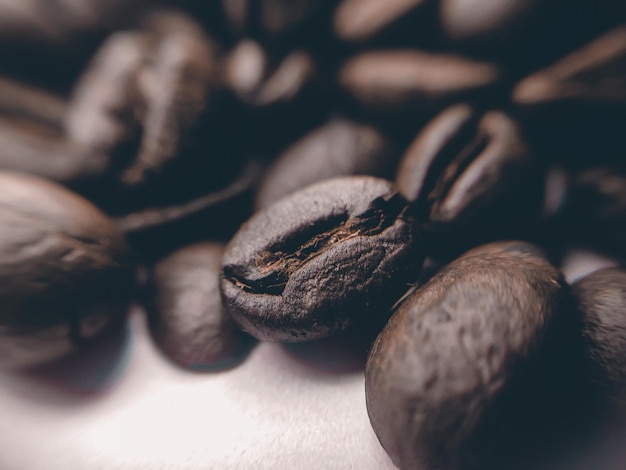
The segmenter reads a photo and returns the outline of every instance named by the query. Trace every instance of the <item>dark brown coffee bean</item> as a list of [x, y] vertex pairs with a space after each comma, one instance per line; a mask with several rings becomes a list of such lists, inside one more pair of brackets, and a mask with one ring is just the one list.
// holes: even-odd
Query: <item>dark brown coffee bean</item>
[[154, 298], [150, 303], [150, 323], [154, 338], [164, 353], [176, 363], [184, 367], [198, 370], [227, 367], [235, 358], [235, 354], [244, 341], [241, 333], [223, 306], [219, 287], [223, 246], [215, 243], [203, 243], [186, 247], [175, 252], [157, 264], [154, 269]]
[[70, 140], [58, 129], [32, 122], [0, 117], [0, 169], [24, 172], [52, 180], [71, 187], [79, 186], [100, 180], [107, 175], [111, 167], [111, 159], [105, 154], [94, 150]]
[[548, 392], [550, 371], [540, 375], [539, 370], [549, 361], [547, 356], [560, 324], [565, 288], [561, 275], [534, 246], [519, 242], [499, 242], [477, 248], [451, 263], [402, 303], [374, 344], [366, 370], [366, 392], [369, 417], [378, 438], [395, 464], [402, 469], [482, 469], [506, 432], [514, 428], [519, 416], [538, 407], [537, 398]]
[[113, 225], [97, 208], [75, 194], [52, 183], [35, 177], [6, 172], [0, 174], [0, 218], [2, 227], [0, 241], [0, 363], [15, 366], [22, 366], [56, 359], [101, 334], [124, 318], [133, 286], [133, 275], [125, 242]]
[[626, 270], [618, 268], [607, 268], [596, 271], [573, 284], [573, 291], [582, 315], [585, 351], [590, 364], [593, 379], [603, 398], [607, 398], [622, 408], [626, 410]]
[[[500, 230], [508, 220], [520, 221], [523, 215], [529, 217], [538, 216], [543, 190], [538, 166], [523, 138], [519, 126], [512, 118], [501, 112], [493, 111], [483, 114], [466, 105], [457, 105], [441, 113], [420, 132], [403, 157], [397, 169], [397, 185], [404, 196], [415, 205], [425, 223], [426, 231], [437, 233], [432, 237], [437, 238], [444, 232], [465, 240], [491, 236], [497, 238], [504, 234]], [[450, 250], [451, 246], [444, 246], [443, 250]]]
[[379, 34], [415, 10], [422, 9], [428, 0], [394, 0], [382, 2], [378, 0], [343, 0], [339, 4], [334, 14], [334, 29], [337, 36], [342, 39], [350, 41], [366, 41]]
[[199, 120], [205, 113], [216, 82], [215, 55], [214, 45], [193, 20], [182, 14], [175, 12], [164, 11], [154, 13], [145, 20], [145, 29], [151, 29], [160, 34], [159, 40], [154, 52], [153, 60], [141, 72], [138, 78], [138, 86], [145, 101], [145, 110], [142, 118], [143, 138], [137, 155], [134, 161], [123, 173], [121, 181], [130, 186], [142, 184], [155, 175], [160, 176], [164, 169], [171, 161], [180, 156], [192, 132], [197, 130]]
[[407, 203], [388, 181], [372, 177], [356, 176], [328, 180], [294, 193], [255, 215], [243, 226], [231, 241], [224, 256], [222, 291], [227, 308], [244, 330], [260, 339], [276, 341], [301, 341], [325, 337], [359, 323], [368, 322], [387, 314], [389, 308], [418, 276], [423, 257], [415, 223], [406, 213]]
[[372, 126], [363, 125], [343, 119], [335, 119], [310, 133], [286, 149], [270, 167], [257, 194], [256, 201], [256, 208], [265, 208], [284, 196], [313, 183], [334, 177], [355, 175], [388, 176], [395, 162], [394, 154], [390, 141]]
[[109, 155], [117, 155], [121, 146], [134, 138], [139, 138], [139, 121], [138, 110], [143, 105], [138, 86], [138, 76], [147, 61], [153, 45], [150, 36], [142, 32], [122, 32], [111, 35], [93, 57], [86, 70], [74, 88], [65, 120], [65, 128], [68, 135], [74, 141], [90, 148], [99, 150]]
[[341, 86], [359, 103], [367, 109], [382, 110], [393, 112], [409, 111], [427, 114], [455, 101], [469, 97], [498, 84], [501, 74], [497, 66], [452, 55], [435, 54], [412, 50], [389, 50], [365, 52], [350, 59], [340, 70], [339, 79]]

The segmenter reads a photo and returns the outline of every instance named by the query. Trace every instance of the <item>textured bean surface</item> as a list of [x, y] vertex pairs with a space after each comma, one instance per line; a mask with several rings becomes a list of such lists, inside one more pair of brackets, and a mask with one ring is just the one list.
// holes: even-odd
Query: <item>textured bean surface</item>
[[51, 360], [97, 335], [125, 314], [132, 286], [132, 274], [125, 242], [113, 225], [101, 212], [85, 200], [56, 184], [33, 177], [12, 173], [0, 173], [0, 302], [0, 362], [15, 365]]
[[260, 339], [297, 341], [324, 337], [370, 317], [383, 315], [418, 275], [423, 256], [413, 220], [405, 215], [407, 204], [388, 181], [372, 177], [352, 177], [328, 180], [295, 193], [253, 216], [238, 232], [228, 246], [223, 260], [224, 272], [222, 291], [226, 304], [234, 317], [244, 329]]
[[521, 242], [502, 242], [482, 246], [467, 253], [450, 264], [402, 303], [376, 341], [369, 358], [366, 373], [367, 406], [371, 421], [379, 439], [396, 465], [403, 469], [429, 469], [480, 468], [510, 423], [510, 419], [528, 404], [527, 387], [548, 386], [531, 383], [537, 377], [523, 377], [533, 371], [524, 370], [530, 362], [540, 359], [551, 330], [555, 325], [564, 283], [559, 272], [546, 261], [535, 247]]

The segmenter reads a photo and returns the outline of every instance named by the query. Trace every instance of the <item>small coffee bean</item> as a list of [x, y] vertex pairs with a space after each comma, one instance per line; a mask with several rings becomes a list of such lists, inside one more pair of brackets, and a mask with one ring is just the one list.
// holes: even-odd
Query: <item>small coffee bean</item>
[[[457, 105], [444, 111], [428, 124], [417, 136], [398, 165], [396, 181], [401, 193], [416, 206], [424, 223], [424, 229], [436, 239], [444, 233], [450, 234], [467, 248], [477, 241], [486, 242], [490, 236], [497, 238], [506, 233], [504, 227], [507, 221], [513, 219], [518, 227], [522, 220], [538, 215], [543, 194], [539, 168], [535, 159], [522, 136], [521, 129], [512, 118], [501, 112], [493, 111], [482, 114], [467, 105]], [[448, 240], [443, 248], [450, 251], [453, 241]]]
[[158, 263], [154, 268], [153, 281], [154, 298], [150, 303], [150, 324], [154, 338], [164, 353], [176, 363], [184, 367], [195, 369], [217, 368], [226, 366], [243, 341], [239, 330], [223, 306], [219, 287], [223, 246], [215, 243], [202, 243], [180, 249]]
[[395, 161], [393, 149], [389, 140], [373, 127], [342, 119], [334, 119], [308, 134], [285, 150], [269, 168], [256, 197], [256, 208], [265, 208], [284, 196], [313, 183], [338, 176], [365, 175], [388, 177]]
[[626, 270], [619, 268], [606, 268], [594, 272], [574, 283], [572, 287], [575, 298], [582, 313], [583, 331], [586, 356], [589, 361], [593, 380], [603, 399], [607, 398], [622, 408], [626, 408]]
[[415, 10], [422, 9], [428, 0], [392, 0], [384, 2], [377, 0], [343, 0], [339, 4], [334, 14], [334, 29], [337, 36], [342, 39], [350, 41], [366, 41], [379, 34]]
[[56, 359], [98, 336], [120, 322], [125, 316], [133, 286], [133, 273], [126, 244], [111, 222], [95, 207], [77, 195], [53, 183], [34, 177], [16, 173], [0, 172], [0, 236], [0, 363], [10, 366], [24, 366]]
[[313, 18], [320, 8], [321, 3], [315, 0], [257, 0], [258, 8], [259, 21], [265, 31], [273, 35], [282, 34], [301, 26]]
[[538, 407], [538, 401], [550, 389], [551, 363], [548, 351], [556, 346], [566, 290], [561, 274], [547, 261], [536, 247], [522, 242], [499, 242], [476, 248], [449, 264], [401, 304], [373, 346], [366, 369], [366, 394], [369, 417], [377, 436], [394, 463], [400, 468], [417, 470], [482, 468], [507, 430], [515, 426], [521, 416]]
[[228, 309], [243, 329], [259, 339], [275, 341], [300, 341], [326, 337], [360, 322], [367, 322], [387, 314], [391, 306], [417, 277], [423, 260], [420, 243], [413, 219], [407, 215], [407, 202], [388, 181], [372, 177], [356, 176], [333, 179], [315, 184], [284, 198], [252, 217], [238, 232], [227, 247], [223, 262], [222, 294]]
[[452, 55], [436, 54], [413, 50], [388, 50], [364, 52], [348, 60], [342, 67], [339, 73], [339, 83], [354, 99], [366, 109], [394, 112], [410, 111], [425, 114], [438, 110], [454, 101], [462, 100], [497, 85], [502, 74], [496, 65], [464, 58]]

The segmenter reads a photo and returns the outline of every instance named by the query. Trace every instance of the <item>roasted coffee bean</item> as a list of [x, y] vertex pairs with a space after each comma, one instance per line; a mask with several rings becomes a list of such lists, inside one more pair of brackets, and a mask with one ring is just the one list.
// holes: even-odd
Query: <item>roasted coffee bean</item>
[[107, 154], [83, 145], [65, 134], [62, 124], [67, 105], [63, 100], [53, 94], [6, 79], [0, 79], [0, 169], [26, 172], [53, 180], [69, 186], [77, 186], [99, 180], [105, 176], [110, 169], [111, 162]]
[[402, 303], [376, 341], [370, 354], [366, 370], [367, 408], [372, 425], [381, 443], [395, 464], [402, 469], [459, 469], [482, 468], [506, 432], [516, 427], [517, 420], [529, 410], [538, 409], [542, 396], [549, 393], [551, 374], [549, 352], [554, 346], [564, 314], [565, 284], [559, 272], [542, 255], [537, 247], [521, 242], [498, 242], [476, 248], [451, 263]]
[[472, 60], [452, 55], [436, 54], [413, 50], [388, 50], [365, 52], [350, 59], [342, 67], [339, 74], [340, 85], [361, 105], [367, 110], [386, 111], [390, 113], [410, 112], [428, 115], [441, 109], [452, 102], [476, 96], [488, 89], [497, 86], [502, 74], [496, 65]]
[[199, 120], [206, 111], [212, 92], [215, 87], [216, 69], [215, 46], [196, 23], [185, 15], [174, 11], [153, 12], [145, 21], [145, 29], [152, 29], [161, 34], [153, 56], [153, 62], [143, 69], [138, 79], [138, 84], [146, 104], [145, 114], [142, 120], [143, 128], [142, 142], [135, 160], [123, 173], [122, 180], [127, 185], [140, 185], [155, 175], [159, 176], [173, 159], [180, 157], [185, 145], [189, 145], [188, 140], [197, 129]]
[[184, 367], [198, 370], [227, 367], [235, 360], [236, 352], [244, 342], [243, 336], [223, 306], [219, 287], [223, 246], [215, 243], [203, 243], [186, 247], [175, 252], [157, 264], [154, 269], [153, 282], [153, 298], [150, 302], [150, 323], [153, 336], [163, 352], [176, 363]]
[[288, 194], [316, 182], [339, 176], [366, 175], [388, 177], [395, 163], [394, 152], [388, 139], [373, 127], [342, 119], [334, 119], [310, 133], [292, 145], [281, 154], [268, 170], [256, 197], [256, 207], [260, 209], [267, 207]]
[[589, 361], [593, 380], [603, 398], [607, 398], [624, 410], [626, 406], [626, 270], [619, 268], [607, 268], [596, 271], [573, 284], [573, 292], [582, 315], [584, 341], [586, 354]]
[[342, 39], [350, 41], [367, 41], [380, 34], [416, 11], [422, 10], [429, 0], [392, 0], [384, 2], [377, 0], [344, 0], [339, 3], [334, 14], [334, 29], [337, 36]]
[[319, 10], [321, 3], [315, 0], [256, 0], [258, 4], [258, 10], [259, 20], [264, 30], [273, 35], [281, 34], [289, 31], [301, 26], [312, 18]]
[[100, 150], [111, 156], [118, 154], [122, 146], [133, 138], [139, 139], [139, 118], [138, 111], [142, 104], [137, 78], [151, 51], [152, 44], [149, 36], [143, 32], [128, 32], [115, 34], [109, 37], [92, 59], [86, 70], [74, 88], [65, 119], [65, 128], [69, 137], [76, 142], [91, 148]]
[[423, 255], [414, 220], [407, 215], [407, 202], [388, 181], [372, 177], [357, 176], [334, 179], [312, 185], [283, 199], [252, 217], [238, 232], [227, 247], [223, 262], [222, 294], [228, 309], [244, 330], [260, 339], [276, 341], [300, 341], [326, 337], [360, 322], [368, 322], [387, 314], [391, 306], [417, 277], [423, 260]]
[[398, 167], [396, 180], [399, 190], [409, 201], [413, 202], [424, 223], [424, 228], [444, 251], [455, 252], [454, 244], [466, 249], [475, 244], [495, 239], [506, 234], [508, 221], [514, 221], [518, 229], [522, 222], [538, 215], [543, 194], [539, 168], [515, 121], [504, 113], [496, 111], [480, 113], [465, 105], [457, 105], [441, 113], [420, 132], [403, 157]]
[[113, 225], [98, 209], [77, 195], [53, 183], [35, 177], [3, 171], [0, 175], [0, 235], [0, 363], [12, 366], [23, 366], [53, 360], [88, 342], [117, 324], [124, 318], [133, 286], [133, 272], [125, 242]]

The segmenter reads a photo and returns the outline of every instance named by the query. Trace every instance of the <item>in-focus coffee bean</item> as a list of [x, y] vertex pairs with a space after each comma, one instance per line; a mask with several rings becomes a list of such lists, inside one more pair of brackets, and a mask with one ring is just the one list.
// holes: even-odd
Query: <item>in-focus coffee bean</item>
[[515, 427], [522, 415], [537, 409], [543, 394], [550, 390], [551, 363], [548, 352], [554, 347], [562, 320], [565, 284], [560, 273], [547, 261], [536, 247], [522, 242], [499, 242], [476, 248], [449, 264], [402, 303], [376, 341], [370, 354], [366, 370], [367, 408], [372, 425], [381, 443], [395, 464], [402, 469], [426, 470], [437, 469], [481, 469], [511, 426]]
[[91, 204], [77, 195], [49, 181], [16, 173], [0, 172], [0, 307], [0, 363], [12, 366], [24, 366], [56, 359], [91, 340], [121, 322], [125, 316], [133, 289], [134, 274], [126, 245], [121, 235], [107, 217]]
[[315, 184], [282, 199], [254, 216], [241, 228], [228, 245], [223, 262], [222, 294], [230, 312], [243, 329], [259, 339], [277, 341], [300, 341], [326, 337], [360, 322], [367, 322], [388, 314], [389, 308], [418, 276], [423, 259], [422, 249], [415, 222], [407, 213], [407, 202], [388, 181], [372, 177], [356, 176], [333, 179]]

